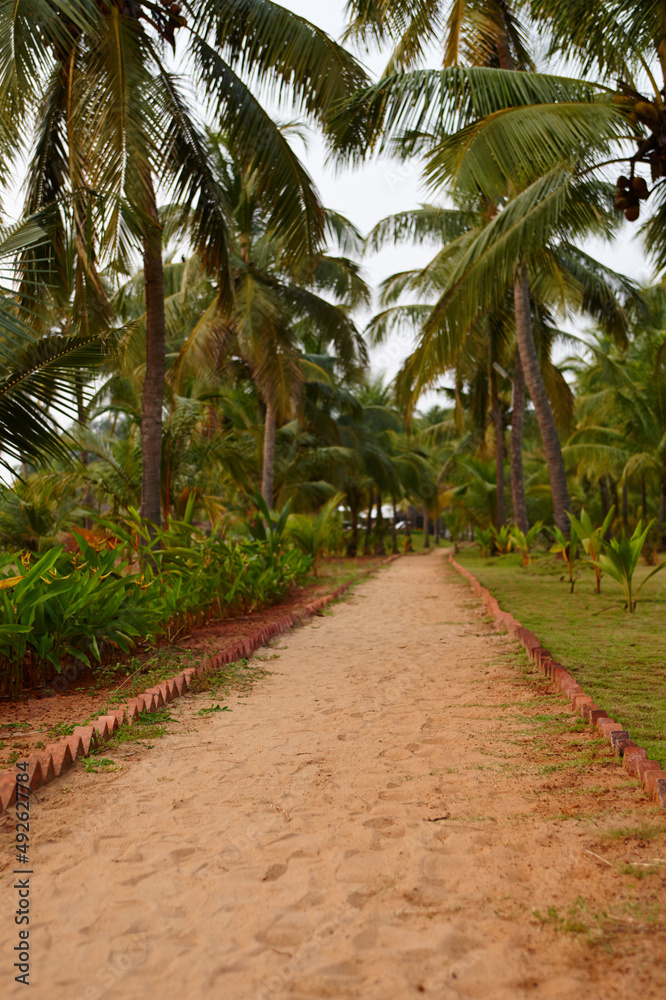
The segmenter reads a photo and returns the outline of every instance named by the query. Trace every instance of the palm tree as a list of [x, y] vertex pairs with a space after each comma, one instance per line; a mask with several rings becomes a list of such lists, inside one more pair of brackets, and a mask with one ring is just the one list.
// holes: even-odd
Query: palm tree
[[[433, 189], [452, 182], [461, 200], [483, 194], [490, 204], [502, 209], [467, 248], [423, 334], [451, 339], [461, 335], [458, 322], [464, 312], [463, 329], [478, 312], [480, 302], [489, 308], [497, 305], [512, 287], [520, 367], [517, 380], [525, 379], [539, 422], [549, 468], [556, 524], [568, 533], [566, 475], [557, 430], [539, 366], [531, 322], [532, 310], [530, 283], [537, 276], [543, 245], [555, 234], [573, 239], [589, 230], [608, 236], [608, 192], [574, 181], [567, 170], [556, 171], [542, 190], [533, 186], [542, 152], [536, 144], [519, 159], [504, 134], [505, 148], [495, 157], [495, 132], [502, 132], [502, 113], [514, 99], [528, 110], [547, 92], [565, 100], [588, 95], [590, 88], [575, 81], [554, 78], [558, 89], [543, 87], [533, 72], [523, 42], [523, 31], [509, 4], [501, 2], [469, 3], [462, 1], [451, 4], [444, 70], [386, 74], [378, 84], [357, 95], [333, 124], [332, 142], [342, 155], [360, 158], [371, 147], [382, 149], [400, 145], [404, 154], [426, 153], [425, 175]], [[422, 2], [392, 4], [390, 14], [383, 3], [374, 14], [361, 2], [351, 5], [357, 14], [356, 30], [379, 35], [404, 30], [395, 66], [409, 67], [421, 56], [425, 37], [432, 37], [443, 21], [442, 5]], [[475, 66], [459, 68], [461, 28], [467, 22], [473, 30], [462, 48]], [[582, 136], [575, 148], [568, 151], [567, 166], [586, 157]]]
[[[220, 184], [232, 209], [234, 244], [232, 255], [234, 274], [234, 301], [227, 308], [213, 297], [203, 309], [202, 316], [180, 351], [177, 370], [194, 367], [215, 373], [230, 359], [242, 359], [264, 406], [264, 425], [261, 491], [268, 508], [273, 508], [276, 431], [283, 420], [294, 411], [305, 379], [326, 380], [327, 376], [306, 346], [316, 344], [318, 354], [332, 353], [346, 376], [353, 381], [367, 365], [366, 346], [349, 313], [357, 307], [369, 304], [370, 291], [357, 264], [348, 257], [319, 252], [312, 254], [306, 266], [293, 260], [288, 247], [274, 227], [259, 196], [257, 175], [246, 173], [217, 140], [214, 145]], [[327, 235], [348, 250], [359, 249], [363, 240], [350, 221], [332, 211], [323, 209]]]
[[[403, 212], [380, 221], [367, 239], [371, 249], [404, 240], [430, 242], [438, 248], [431, 261], [423, 268], [402, 272], [387, 279], [382, 286], [383, 310], [369, 324], [375, 342], [384, 338], [390, 330], [403, 326], [417, 334], [417, 348], [407, 360], [399, 377], [400, 392], [411, 404], [423, 389], [434, 386], [446, 371], [454, 373], [459, 398], [465, 383], [477, 428], [484, 432], [489, 408], [495, 425], [497, 524], [503, 523], [503, 425], [500, 383], [506, 376], [504, 369], [513, 367], [513, 394], [511, 452], [511, 474], [514, 521], [526, 531], [527, 516], [522, 468], [522, 427], [524, 420], [524, 383], [519, 351], [514, 347], [518, 328], [514, 322], [510, 286], [504, 296], [486, 311], [467, 314], [467, 329], [460, 323], [452, 336], [450, 329], [438, 334], [432, 321], [470, 244], [486, 231], [488, 217], [477, 209], [450, 209], [427, 204], [414, 211]], [[539, 270], [532, 283], [530, 314], [541, 379], [547, 393], [554, 426], [566, 426], [572, 415], [571, 393], [559, 370], [550, 361], [554, 340], [560, 335], [551, 308], [561, 307], [567, 314], [583, 310], [618, 332], [629, 323], [624, 301], [636, 296], [635, 285], [562, 240], [543, 247]], [[400, 301], [406, 295], [419, 297], [417, 303]]]
[[[146, 315], [146, 364], [142, 403], [142, 515], [159, 523], [165, 328], [162, 228], [157, 199], [157, 179], [189, 216], [191, 241], [207, 269], [217, 277], [221, 299], [228, 303], [233, 296], [229, 240], [229, 209], [211, 163], [209, 144], [186, 94], [195, 92], [245, 170], [254, 175], [267, 214], [293, 260], [305, 264], [324, 238], [324, 213], [314, 185], [286, 139], [244, 80], [258, 79], [277, 95], [289, 94], [298, 108], [323, 123], [335, 105], [364, 81], [363, 71], [349, 54], [308, 21], [267, 0], [201, 0], [181, 6], [153, 0], [128, 0], [123, 4], [86, 0], [39, 0], [16, 0], [2, 21], [4, 54], [0, 71], [0, 116], [5, 126], [3, 149], [9, 162], [16, 157], [24, 135], [32, 133], [33, 154], [28, 169], [27, 212], [55, 204], [53, 250], [57, 267], [62, 248], [62, 212], [71, 207], [84, 284], [103, 295], [98, 273], [100, 254], [128, 273], [135, 247], [142, 253]], [[185, 63], [191, 68], [188, 86], [168, 69], [165, 53], [178, 36], [186, 44]]]
[[578, 366], [578, 385], [580, 394], [578, 427], [568, 446], [570, 452], [598, 468], [601, 475], [621, 469], [621, 486], [636, 483], [640, 486], [641, 518], [647, 518], [647, 485], [651, 482], [657, 485], [658, 535], [663, 544], [666, 518], [666, 340], [663, 289], [657, 288], [648, 291], [654, 325], [648, 327], [642, 321], [623, 351], [599, 339], [591, 344], [591, 359]]

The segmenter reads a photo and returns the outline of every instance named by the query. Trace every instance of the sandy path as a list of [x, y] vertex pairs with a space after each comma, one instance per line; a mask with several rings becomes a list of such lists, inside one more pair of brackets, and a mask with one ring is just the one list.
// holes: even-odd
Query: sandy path
[[[516, 648], [483, 619], [479, 604], [438, 553], [401, 560], [361, 586], [351, 600], [282, 639], [271, 676], [229, 712], [202, 719], [195, 714], [207, 697], [185, 699], [175, 730], [114, 775], [86, 775], [80, 767], [42, 791], [34, 812], [32, 997], [41, 1000], [188, 998], [239, 1000], [307, 1000], [323, 997], [401, 1000], [423, 993], [439, 998], [559, 998], [619, 996], [633, 987], [642, 998], [664, 996], [666, 969], [648, 958], [664, 953], [662, 929], [651, 924], [631, 950], [614, 942], [611, 956], [535, 919], [533, 909], [565, 908], [578, 895], [601, 903], [633, 897], [616, 869], [585, 852], [611, 850], [599, 837], [599, 825], [632, 821], [663, 822], [615, 765], [543, 775], [544, 763], [559, 759], [558, 748], [539, 739], [526, 716], [544, 710], [536, 689], [516, 672]], [[3, 873], [0, 988], [3, 997], [23, 996], [6, 960], [16, 942], [6, 903], [14, 904], [9, 877]], [[568, 793], [603, 782], [604, 793], [589, 793], [587, 823], [567, 819], [562, 802], [578, 809], [584, 800]], [[620, 844], [615, 855], [666, 856], [663, 840]], [[663, 892], [664, 879], [655, 875], [649, 892]], [[591, 737], [575, 734], [582, 754]], [[198, 734], [181, 731], [195, 720]]]

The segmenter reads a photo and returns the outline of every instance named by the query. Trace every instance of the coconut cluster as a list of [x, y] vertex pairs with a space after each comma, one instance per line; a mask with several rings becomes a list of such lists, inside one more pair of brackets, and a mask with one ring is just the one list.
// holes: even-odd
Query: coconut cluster
[[121, 9], [121, 15], [137, 20], [143, 20], [152, 26], [161, 38], [175, 49], [175, 33], [178, 28], [186, 25], [187, 21], [182, 12], [182, 7], [177, 3], [170, 0], [157, 0], [164, 11], [159, 10], [155, 3], [145, 3], [145, 0], [125, 0], [124, 5]]
[[649, 197], [649, 191], [645, 179], [641, 177], [632, 177], [620, 176], [617, 181], [617, 193], [615, 201], [616, 210], [624, 211], [625, 218], [632, 223], [638, 220], [640, 213], [640, 201], [645, 200]]

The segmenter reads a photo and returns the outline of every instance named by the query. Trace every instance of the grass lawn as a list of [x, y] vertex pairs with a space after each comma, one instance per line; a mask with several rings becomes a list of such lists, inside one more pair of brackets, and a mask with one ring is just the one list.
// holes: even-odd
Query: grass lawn
[[[639, 596], [636, 612], [630, 615], [624, 611], [621, 587], [605, 575], [602, 579], [601, 594], [594, 593], [593, 569], [578, 564], [580, 575], [570, 595], [565, 564], [548, 554], [540, 554], [529, 567], [522, 568], [518, 554], [481, 559], [475, 546], [461, 549], [456, 559], [467, 568], [495, 595], [503, 609], [511, 613], [526, 627], [534, 632], [540, 641], [572, 674], [601, 707], [630, 731], [632, 738], [666, 769], [666, 570], [647, 583]], [[634, 579], [634, 590], [651, 569], [639, 564]]]

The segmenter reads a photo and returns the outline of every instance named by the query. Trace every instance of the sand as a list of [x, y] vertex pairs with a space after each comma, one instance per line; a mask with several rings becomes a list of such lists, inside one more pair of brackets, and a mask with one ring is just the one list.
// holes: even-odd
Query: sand
[[[272, 672], [251, 694], [229, 699], [231, 711], [198, 717], [211, 696], [190, 696], [175, 704], [170, 732], [153, 746], [114, 754], [123, 769], [111, 774], [89, 775], [79, 766], [38, 793], [41, 803], [33, 800], [31, 990], [13, 982], [10, 956], [17, 939], [11, 874], [3, 870], [0, 885], [1, 996], [50, 1000], [176, 998], [246, 1000], [308, 1000], [325, 997], [399, 1000], [423, 994], [442, 999], [467, 997], [502, 1000], [618, 996], [663, 997], [666, 993], [665, 937], [658, 906], [664, 897], [663, 873], [638, 881], [620, 873], [620, 863], [666, 857], [663, 819], [591, 735], [567, 731], [545, 738], [540, 714], [566, 711], [563, 701], [547, 700], [544, 684], [524, 675], [525, 656], [485, 618], [479, 603], [438, 552], [402, 559], [358, 587], [350, 599], [279, 640], [266, 665]], [[606, 839], [610, 828], [647, 823], [657, 837]], [[1, 824], [4, 850], [15, 818], [6, 815]]]

